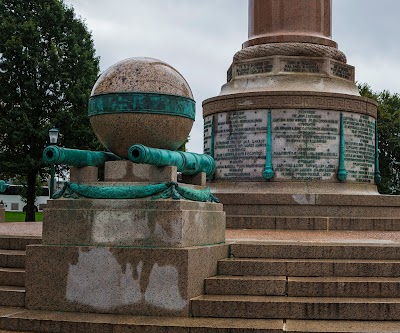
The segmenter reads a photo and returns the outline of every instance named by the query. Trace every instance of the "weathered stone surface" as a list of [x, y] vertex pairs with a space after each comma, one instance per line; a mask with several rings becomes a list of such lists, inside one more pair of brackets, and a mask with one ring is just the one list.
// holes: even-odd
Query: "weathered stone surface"
[[49, 203], [45, 211], [43, 226], [43, 244], [62, 245], [113, 246], [169, 247], [183, 247], [210, 244], [219, 244], [225, 242], [225, 214], [222, 210], [222, 204], [169, 200], [101, 200], [81, 199], [77, 200], [59, 199]]
[[217, 274], [217, 260], [227, 257], [227, 245], [210, 246], [185, 248], [178, 249], [164, 248], [120, 248], [98, 247], [56, 246], [29, 246], [27, 250], [27, 260], [26, 305], [28, 309], [98, 313], [105, 313], [165, 316], [189, 316], [189, 299], [202, 294], [203, 290], [204, 278]]
[[174, 166], [159, 167], [146, 164], [136, 164], [130, 161], [120, 161], [106, 162], [105, 165], [104, 177], [106, 182], [149, 182], [153, 183], [176, 182], [177, 180], [177, 168]]
[[84, 167], [80, 168], [74, 167], [70, 167], [70, 181], [76, 183], [93, 183], [98, 181], [98, 176], [99, 178], [98, 172], [98, 168], [96, 167]]
[[191, 90], [185, 79], [173, 67], [162, 61], [155, 59], [143, 57], [144, 58], [131, 58], [119, 62], [107, 69], [98, 80], [92, 90], [91, 95], [96, 95], [114, 92], [155, 92], [178, 95], [193, 98]]

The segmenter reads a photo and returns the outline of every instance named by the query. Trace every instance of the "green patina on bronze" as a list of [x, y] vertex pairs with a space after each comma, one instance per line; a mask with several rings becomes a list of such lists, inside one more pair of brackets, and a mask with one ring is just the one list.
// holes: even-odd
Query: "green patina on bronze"
[[343, 111], [340, 115], [340, 132], [339, 161], [339, 165], [338, 172], [337, 176], [338, 180], [343, 182], [347, 180], [347, 176], [348, 176], [345, 164], [345, 137], [344, 122], [344, 118]]
[[107, 152], [98, 152], [81, 150], [64, 148], [56, 146], [48, 146], [43, 152], [43, 160], [48, 164], [56, 165], [63, 164], [76, 167], [94, 166], [98, 167], [103, 166], [105, 162], [110, 161], [120, 160], [121, 158], [111, 153]]
[[379, 146], [378, 125], [376, 120], [375, 123], [375, 170], [374, 179], [376, 184], [380, 184], [382, 180], [380, 173], [379, 158]]
[[212, 177], [215, 171], [215, 161], [210, 155], [167, 150], [147, 147], [140, 144], [136, 144], [131, 147], [128, 152], [128, 157], [132, 162], [140, 164], [148, 164], [158, 166], [176, 166], [179, 172], [186, 175], [194, 175], [202, 172], [206, 173], [207, 177]]
[[6, 191], [10, 186], [10, 185], [5, 182], [6, 181], [0, 180], [0, 193], [2, 193]]
[[[211, 130], [210, 143], [210, 147], [209, 154], [212, 158], [214, 161], [215, 153], [215, 116], [217, 115], [212, 115], [211, 118]], [[209, 181], [213, 181], [214, 179], [215, 173], [215, 169], [214, 171], [212, 174], [212, 175], [207, 176], [207, 180]]]
[[195, 105], [195, 101], [189, 98], [176, 95], [155, 93], [132, 92], [130, 93], [113, 93], [91, 96], [89, 100], [89, 109], [88, 113], [89, 117], [98, 115], [120, 113], [140, 113], [159, 114], [177, 116], [188, 118], [194, 121], [196, 112]]
[[202, 190], [198, 190], [182, 186], [175, 182], [171, 182], [158, 184], [131, 186], [97, 186], [71, 183], [67, 182], [61, 191], [57, 192], [53, 197], [53, 199], [58, 199], [62, 197], [76, 199], [80, 198], [103, 199], [136, 199], [152, 197], [152, 199], [165, 199], [186, 200], [202, 202], [210, 202], [219, 203], [219, 201], [211, 192], [209, 188]]
[[273, 164], [272, 143], [272, 112], [270, 109], [268, 112], [267, 139], [266, 152], [266, 163], [265, 168], [263, 172], [263, 177], [268, 180], [271, 180], [275, 175], [275, 173], [273, 168]]

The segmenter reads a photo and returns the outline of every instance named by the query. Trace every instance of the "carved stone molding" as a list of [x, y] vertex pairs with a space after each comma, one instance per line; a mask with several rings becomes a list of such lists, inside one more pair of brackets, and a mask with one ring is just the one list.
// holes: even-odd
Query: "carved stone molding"
[[377, 103], [371, 99], [363, 97], [340, 94], [319, 93], [299, 92], [255, 92], [253, 93], [238, 94], [214, 97], [203, 102], [203, 117], [220, 112], [262, 109], [314, 109], [340, 111], [354, 112], [371, 116], [377, 118]]
[[341, 51], [333, 47], [323, 45], [304, 43], [272, 43], [268, 44], [264, 44], [247, 47], [237, 52], [234, 56], [234, 62], [239, 61], [270, 56], [301, 56], [322, 57], [326, 57], [345, 63], [347, 63], [346, 55]]

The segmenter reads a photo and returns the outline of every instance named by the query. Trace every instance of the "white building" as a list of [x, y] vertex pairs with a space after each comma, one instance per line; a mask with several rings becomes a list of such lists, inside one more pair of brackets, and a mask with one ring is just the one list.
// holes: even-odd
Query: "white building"
[[[0, 203], [3, 203], [6, 211], [12, 211], [21, 212], [24, 210], [25, 204], [21, 199], [21, 197], [19, 194], [19, 188], [23, 187], [19, 185], [11, 185], [4, 193], [0, 193]], [[43, 205], [46, 204], [49, 197], [49, 191], [47, 187], [43, 187], [41, 195], [36, 199], [35, 205], [38, 211], [43, 211]]]

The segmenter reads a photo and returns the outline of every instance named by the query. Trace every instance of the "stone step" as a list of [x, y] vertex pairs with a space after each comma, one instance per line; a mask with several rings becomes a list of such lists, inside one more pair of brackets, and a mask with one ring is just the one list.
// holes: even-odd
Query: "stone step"
[[208, 278], [205, 281], [205, 294], [226, 295], [233, 295], [237, 294], [244, 295], [266, 295], [264, 296], [273, 295], [285, 295], [286, 293], [287, 280], [285, 276], [218, 276], [214, 277]]
[[0, 268], [0, 286], [17, 286], [24, 287], [25, 285], [25, 271], [24, 269], [16, 268]]
[[284, 332], [311, 333], [335, 333], [339, 332], [348, 333], [394, 333], [400, 331], [400, 322], [398, 321], [389, 322], [377, 321], [322, 321], [314, 320], [310, 321], [306, 320], [287, 320], [285, 324], [285, 328]]
[[287, 287], [287, 295], [291, 297], [354, 297], [377, 298], [400, 298], [400, 278], [393, 278], [383, 277], [384, 278], [369, 277], [289, 277]]
[[36, 244], [41, 244], [42, 242], [41, 237], [27, 236], [0, 236], [0, 249], [9, 250], [25, 250], [27, 245]]
[[21, 307], [25, 306], [25, 288], [21, 287], [11, 286], [0, 286], [0, 306], [19, 307]]
[[84, 333], [88, 332], [105, 333], [199, 333], [278, 333], [282, 332], [283, 325], [283, 320], [250, 320], [236, 319], [204, 318], [164, 317], [141, 317], [122, 315], [108, 315], [84, 313], [70, 313], [35, 311], [10, 309], [9, 313], [4, 309], [0, 313], [0, 329], [12, 331], [42, 333], [46, 332], [69, 333]]
[[282, 230], [328, 230], [332, 231], [336, 230], [357, 231], [400, 231], [400, 218], [384, 217], [373, 217], [375, 218], [363, 217], [359, 218], [355, 217], [333, 217], [281, 216], [249, 215], [231, 215], [227, 214], [226, 219], [227, 229], [259, 229]]
[[212, 295], [243, 295], [266, 296], [282, 296], [286, 295], [292, 297], [353, 297], [376, 298], [400, 298], [400, 278], [393, 278], [385, 277], [381, 278], [371, 277], [295, 277], [275, 276], [223, 276], [221, 275], [205, 279], [205, 293]]
[[232, 257], [239, 258], [269, 258], [292, 259], [314, 259], [318, 258], [325, 259], [365, 259], [388, 260], [400, 260], [400, 246], [397, 244], [355, 244], [347, 243], [343, 244], [331, 243], [289, 243], [285, 242], [262, 244], [264, 243], [239, 243], [230, 245], [230, 252]]
[[400, 277], [400, 261], [390, 260], [365, 260], [327, 259], [279, 259], [236, 258], [232, 259], [224, 259], [218, 261], [218, 275], [245, 276], [281, 276], [304, 277], [327, 277], [332, 276], [355, 277]]
[[17, 268], [25, 268], [25, 263], [26, 251], [18, 250], [1, 250], [0, 248], [0, 267]]
[[296, 319], [319, 320], [378, 320], [383, 321], [396, 320], [400, 320], [400, 298], [338, 298], [316, 297], [295, 297], [273, 296], [242, 296], [220, 295], [203, 295], [191, 300], [191, 304], [192, 316], [197, 317], [240, 318], [259, 319]]

